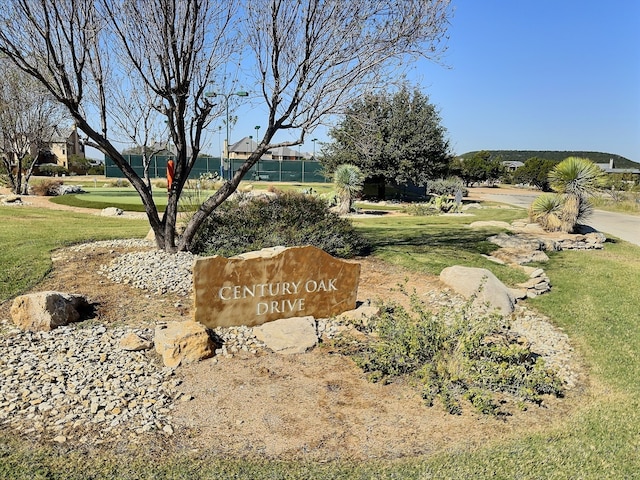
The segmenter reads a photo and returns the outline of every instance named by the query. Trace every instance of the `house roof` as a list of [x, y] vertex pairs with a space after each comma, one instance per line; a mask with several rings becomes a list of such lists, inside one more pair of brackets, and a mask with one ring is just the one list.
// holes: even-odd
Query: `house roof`
[[524, 163], [520, 161], [504, 161], [501, 163], [506, 166], [512, 168], [518, 168], [524, 165]]
[[298, 152], [288, 147], [277, 147], [273, 149], [271, 149], [272, 156], [277, 157], [296, 157], [300, 156]]
[[72, 127], [62, 128], [55, 127], [51, 136], [51, 143], [66, 143], [72, 134], [74, 130]]
[[[301, 152], [289, 147], [275, 147], [266, 152], [275, 158], [288, 157], [301, 158], [301, 157], [306, 159], [311, 158], [311, 154], [307, 152]], [[258, 145], [256, 141], [249, 137], [245, 137], [229, 146], [229, 152], [244, 154], [251, 153], [256, 149]]]
[[640, 174], [640, 169], [628, 168], [615, 168], [612, 166], [612, 162], [609, 163], [596, 163], [596, 167], [597, 166], [605, 173], [612, 174], [616, 173], [621, 174], [627, 173], [634, 174]]
[[229, 146], [229, 152], [240, 153], [246, 153], [253, 152], [258, 146], [256, 141], [249, 137], [243, 137], [242, 139]]

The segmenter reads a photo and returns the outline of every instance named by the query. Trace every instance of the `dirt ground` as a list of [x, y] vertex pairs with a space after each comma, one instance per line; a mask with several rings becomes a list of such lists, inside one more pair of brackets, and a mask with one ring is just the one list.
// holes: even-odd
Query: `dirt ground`
[[[585, 400], [585, 386], [571, 390], [564, 399], [547, 398], [542, 406], [530, 406], [528, 410], [497, 418], [479, 415], [467, 409], [459, 416], [449, 415], [437, 402], [432, 408], [425, 405], [416, 388], [404, 381], [384, 385], [370, 383], [350, 359], [334, 352], [326, 346], [320, 346], [308, 353], [288, 356], [272, 354], [237, 356], [178, 367], [177, 376], [182, 379], [181, 390], [189, 401], [177, 401], [173, 423], [176, 429], [170, 441], [176, 449], [213, 452], [223, 456], [318, 460], [383, 458], [397, 458], [431, 453], [444, 450], [458, 450], [521, 434], [528, 434], [561, 422]], [[112, 282], [97, 273], [100, 266], [124, 251], [97, 249], [62, 256], [54, 262], [54, 269], [34, 291], [54, 289], [86, 295], [98, 305], [96, 321], [107, 324], [149, 325], [159, 320], [185, 320], [191, 317], [191, 299], [168, 294], [160, 296]], [[362, 266], [358, 300], [401, 298], [395, 287], [407, 280], [407, 287], [423, 294], [442, 287], [437, 278], [405, 271], [375, 259], [358, 259]], [[0, 307], [0, 316], [8, 319], [8, 302]]]

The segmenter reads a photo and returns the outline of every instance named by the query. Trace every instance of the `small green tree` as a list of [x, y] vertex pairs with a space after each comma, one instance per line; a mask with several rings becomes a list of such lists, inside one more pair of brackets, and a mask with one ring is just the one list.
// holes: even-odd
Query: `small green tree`
[[86, 175], [91, 167], [91, 163], [89, 159], [79, 155], [70, 155], [68, 163], [68, 171], [80, 175]]
[[450, 158], [449, 143], [437, 109], [429, 102], [429, 98], [417, 89], [412, 91], [405, 84], [396, 93], [385, 92], [365, 95], [348, 108], [341, 122], [328, 133], [334, 141], [324, 146], [320, 160], [327, 172], [334, 172], [338, 166], [347, 163], [359, 167], [368, 181], [379, 186], [378, 197], [384, 198], [385, 185], [406, 186], [412, 184], [422, 186], [429, 180], [440, 177], [446, 170]]
[[501, 157], [492, 157], [490, 151], [480, 151], [475, 153], [472, 157], [466, 158], [459, 158], [452, 162], [451, 168], [451, 172], [461, 178], [467, 187], [476, 183], [486, 182], [493, 183], [499, 179], [504, 173]]
[[352, 209], [353, 203], [357, 194], [362, 191], [364, 183], [364, 175], [358, 166], [348, 164], [339, 165], [334, 174], [334, 183], [340, 200], [338, 214], [348, 214]]
[[549, 182], [549, 174], [558, 162], [554, 160], [547, 159], [536, 157], [531, 157], [525, 161], [523, 166], [519, 167], [513, 174], [513, 179], [514, 183], [520, 183], [534, 186], [544, 191], [550, 191], [551, 189]]

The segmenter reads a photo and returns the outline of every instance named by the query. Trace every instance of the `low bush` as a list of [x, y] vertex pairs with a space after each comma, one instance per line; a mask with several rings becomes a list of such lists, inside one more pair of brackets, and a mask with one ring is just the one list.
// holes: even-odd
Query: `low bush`
[[416, 216], [424, 216], [435, 215], [441, 213], [433, 207], [430, 203], [413, 203], [408, 205], [404, 209], [405, 213], [409, 215]]
[[451, 196], [455, 196], [458, 191], [460, 191], [464, 197], [468, 196], [468, 188], [465, 187], [461, 179], [454, 177], [450, 177], [445, 179], [437, 179], [428, 181], [427, 186], [427, 194], [430, 195], [440, 196], [444, 195]]
[[105, 175], [105, 168], [103, 164], [98, 164], [100, 165], [92, 165], [87, 172], [88, 175]]
[[31, 193], [35, 195], [42, 196], [57, 196], [59, 187], [64, 184], [61, 180], [48, 179], [44, 179], [36, 182], [32, 182], [30, 189]]
[[433, 196], [429, 202], [423, 203], [411, 204], [405, 208], [405, 212], [410, 215], [417, 216], [423, 216], [434, 215], [442, 213], [457, 213], [461, 211], [462, 203], [458, 204], [455, 200], [450, 198], [447, 195]]
[[340, 351], [351, 356], [359, 367], [374, 381], [392, 382], [396, 377], [409, 376], [421, 389], [423, 398], [430, 407], [438, 398], [450, 414], [462, 414], [463, 400], [467, 400], [472, 407], [483, 414], [501, 414], [500, 405], [508, 405], [507, 398], [519, 409], [526, 402], [540, 403], [544, 394], [562, 395], [562, 383], [555, 372], [546, 367], [544, 360], [533, 353], [522, 339], [510, 331], [508, 320], [498, 315], [473, 312], [470, 302], [458, 312], [451, 307], [442, 309], [438, 314], [431, 314], [413, 294], [409, 311], [396, 303], [381, 304], [380, 313], [365, 324], [356, 324], [356, 328], [368, 334], [365, 341], [348, 338], [339, 339], [335, 344]]
[[292, 192], [287, 192], [273, 197], [250, 197], [239, 195], [234, 199], [226, 202], [208, 217], [192, 243], [191, 250], [196, 254], [231, 256], [246, 252], [274, 246], [294, 246], [313, 245], [335, 256], [346, 258], [366, 253], [369, 248], [368, 243], [353, 227], [349, 221], [330, 211], [326, 203], [318, 197]]
[[121, 188], [125, 188], [130, 186], [130, 184], [127, 180], [122, 178], [121, 178], [110, 180], [103, 186], [108, 187]]
[[44, 164], [37, 167], [37, 174], [44, 176], [57, 176], [68, 175], [69, 171], [65, 168], [61, 166], [57, 165]]

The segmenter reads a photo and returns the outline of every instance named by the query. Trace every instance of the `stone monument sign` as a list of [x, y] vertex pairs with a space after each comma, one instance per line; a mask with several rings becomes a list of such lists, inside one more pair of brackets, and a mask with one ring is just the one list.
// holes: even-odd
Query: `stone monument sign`
[[311, 246], [299, 247], [273, 247], [228, 258], [216, 256], [197, 259], [194, 264], [193, 272], [195, 299], [194, 319], [209, 327], [246, 325], [252, 326], [283, 318], [306, 316], [326, 318], [355, 308], [360, 270], [360, 265], [335, 258], [320, 249]]

